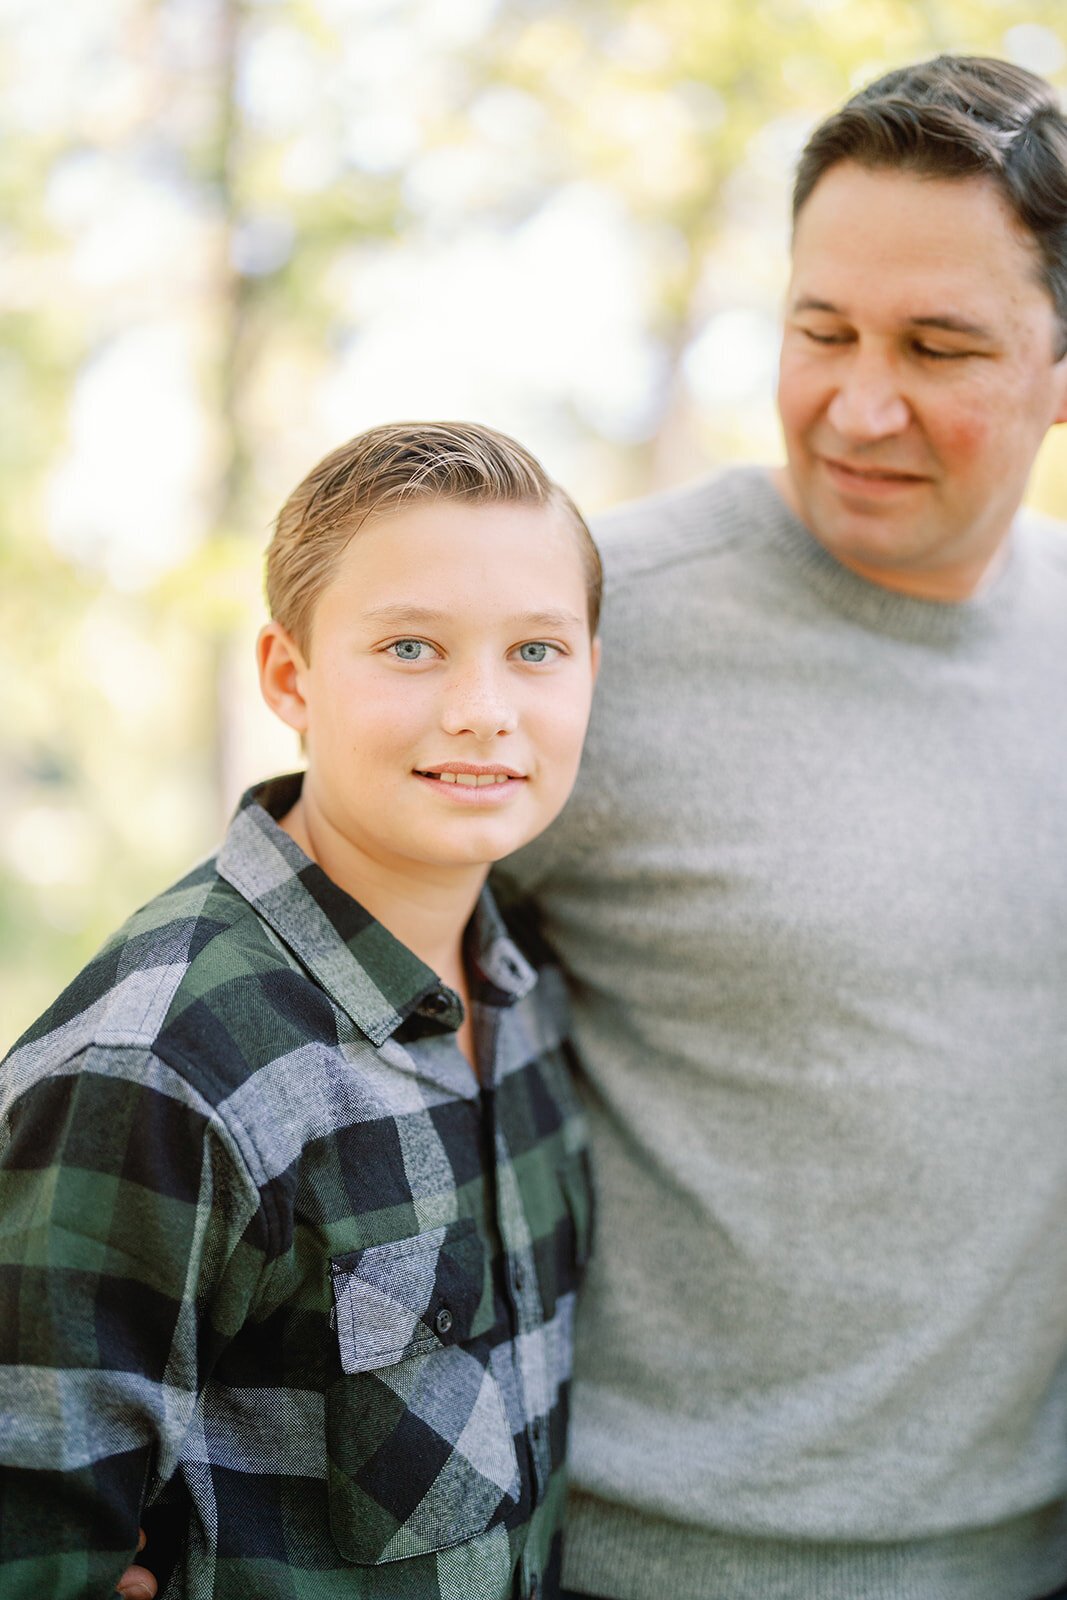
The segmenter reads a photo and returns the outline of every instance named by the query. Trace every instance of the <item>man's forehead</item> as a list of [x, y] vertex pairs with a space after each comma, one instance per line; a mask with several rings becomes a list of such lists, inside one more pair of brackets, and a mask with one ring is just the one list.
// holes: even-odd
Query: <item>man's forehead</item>
[[967, 206], [981, 210], [993, 203], [1014, 223], [1018, 222], [996, 178], [988, 174], [971, 172], [956, 176], [924, 171], [906, 164], [877, 163], [844, 156], [822, 172], [794, 218], [794, 234], [798, 231], [805, 216], [824, 202], [828, 191], [855, 191], [865, 189], [883, 194], [893, 190], [920, 203], [927, 199], [932, 207], [937, 208], [939, 195], [950, 192]]
[[1037, 241], [1015, 218], [995, 182], [983, 176], [955, 179], [933, 178], [897, 168], [871, 168], [843, 161], [822, 176], [799, 213], [794, 231], [789, 303], [795, 310], [801, 301], [821, 302], [847, 316], [852, 299], [894, 298], [897, 316], [934, 326], [955, 322], [961, 331], [992, 327], [1008, 296], [1034, 289], [1046, 296]]

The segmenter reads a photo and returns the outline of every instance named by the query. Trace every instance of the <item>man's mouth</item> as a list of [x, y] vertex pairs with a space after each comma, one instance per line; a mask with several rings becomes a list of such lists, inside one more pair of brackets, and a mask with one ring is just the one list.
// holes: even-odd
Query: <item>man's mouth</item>
[[929, 480], [923, 475], [889, 467], [871, 466], [863, 466], [831, 457], [822, 457], [824, 464], [833, 470], [855, 480], [859, 483], [872, 485], [887, 484], [909, 485], [925, 483]]

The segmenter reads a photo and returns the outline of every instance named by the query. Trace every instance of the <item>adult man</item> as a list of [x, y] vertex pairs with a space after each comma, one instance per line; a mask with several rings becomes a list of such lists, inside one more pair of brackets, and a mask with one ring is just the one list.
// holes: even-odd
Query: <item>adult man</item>
[[538, 898], [545, 932], [571, 971], [594, 1137], [599, 1233], [579, 1323], [566, 1581], [575, 1592], [621, 1600], [1029, 1600], [1067, 1583], [1067, 845], [1067, 538], [1016, 512], [1041, 438], [1067, 411], [1067, 126], [1046, 83], [1001, 61], [945, 58], [884, 77], [816, 131], [801, 159], [779, 396], [789, 464], [776, 473], [741, 469], [618, 512], [600, 527], [609, 579], [604, 670], [580, 784], [561, 824], [514, 861], [515, 884]]

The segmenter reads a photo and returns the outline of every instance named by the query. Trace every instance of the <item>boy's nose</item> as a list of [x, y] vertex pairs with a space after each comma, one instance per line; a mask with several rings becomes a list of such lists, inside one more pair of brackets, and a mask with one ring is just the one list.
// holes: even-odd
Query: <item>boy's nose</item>
[[482, 741], [490, 740], [499, 734], [514, 732], [518, 725], [518, 713], [512, 696], [508, 694], [500, 673], [484, 670], [473, 670], [457, 676], [447, 691], [442, 713], [442, 726], [446, 732], [457, 735], [467, 733]]

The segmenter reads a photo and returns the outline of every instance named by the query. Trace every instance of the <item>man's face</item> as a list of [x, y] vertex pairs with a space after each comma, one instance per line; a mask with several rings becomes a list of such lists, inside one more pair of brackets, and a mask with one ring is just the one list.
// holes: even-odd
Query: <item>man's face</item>
[[308, 661], [294, 651], [289, 721], [306, 735], [308, 762], [304, 799], [346, 848], [348, 862], [376, 872], [442, 882], [496, 860], [540, 833], [561, 809], [576, 776], [591, 700], [596, 657], [587, 622], [585, 585], [575, 532], [560, 512], [524, 506], [424, 502], [369, 522], [354, 535], [314, 610]]
[[1039, 280], [1036, 247], [989, 179], [929, 180], [895, 170], [869, 170], [848, 162], [832, 167], [818, 183], [797, 218], [778, 393], [788, 460], [780, 485], [792, 506], [831, 555], [873, 582], [932, 598], [959, 599], [974, 591], [1005, 539], [1039, 446], [1049, 426], [1067, 416], [1067, 360], [1055, 361], [1059, 332], [1050, 296]]

